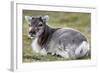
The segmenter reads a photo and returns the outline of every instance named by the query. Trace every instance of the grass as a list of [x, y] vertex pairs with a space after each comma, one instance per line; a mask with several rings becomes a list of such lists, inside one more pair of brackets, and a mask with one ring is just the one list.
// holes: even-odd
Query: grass
[[[23, 57], [23, 62], [26, 63], [36, 62], [41, 61], [64, 61], [68, 60], [61, 57], [49, 55], [45, 56], [38, 54], [32, 51], [32, 47], [31, 46], [32, 40], [28, 38], [28, 25], [24, 18], [24, 16], [34, 16], [45, 15], [49, 15], [50, 18], [48, 24], [49, 26], [57, 28], [58, 27], [63, 28], [68, 27], [76, 29], [83, 33], [88, 39], [89, 42], [91, 42], [91, 28], [90, 30], [91, 24], [91, 19], [90, 21], [91, 17], [91, 14], [87, 13], [83, 13], [69, 12], [57, 12], [41, 11], [35, 11], [27, 10], [23, 10], [23, 50], [22, 48], [23, 52], [23, 56], [22, 59]], [[86, 57], [81, 58], [78, 60], [89, 59], [90, 59], [90, 56], [86, 56]]]

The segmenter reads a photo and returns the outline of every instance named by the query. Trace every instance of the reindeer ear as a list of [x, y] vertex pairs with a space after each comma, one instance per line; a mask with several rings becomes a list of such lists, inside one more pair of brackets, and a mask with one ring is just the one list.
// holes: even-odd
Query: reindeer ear
[[27, 23], [30, 23], [33, 17], [31, 16], [25, 16], [25, 21], [26, 19]]
[[42, 15], [42, 19], [44, 22], [48, 22], [49, 18], [49, 16], [47, 15], [43, 16]]

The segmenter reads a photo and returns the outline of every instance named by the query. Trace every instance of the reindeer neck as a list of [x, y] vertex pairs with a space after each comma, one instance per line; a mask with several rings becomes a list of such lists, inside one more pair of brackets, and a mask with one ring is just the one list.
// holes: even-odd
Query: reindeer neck
[[46, 47], [47, 44], [50, 40], [52, 36], [52, 35], [57, 29], [52, 28], [47, 25], [46, 25], [43, 33], [39, 36], [38, 40], [38, 44], [42, 47]]

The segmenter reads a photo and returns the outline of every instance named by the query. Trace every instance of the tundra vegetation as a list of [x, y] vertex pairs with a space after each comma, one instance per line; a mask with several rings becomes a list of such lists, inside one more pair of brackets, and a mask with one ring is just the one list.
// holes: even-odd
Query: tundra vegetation
[[[48, 15], [49, 17], [48, 25], [51, 27], [56, 28], [60, 27], [61, 28], [68, 28], [68, 27], [79, 30], [81, 32], [85, 35], [89, 42], [90, 45], [91, 43], [91, 15], [90, 13], [86, 13], [72, 12], [59, 12], [45, 11], [41, 11], [23, 10], [23, 25], [22, 23], [23, 29], [22, 28], [23, 34], [22, 36], [23, 40], [23, 46], [22, 50], [23, 54], [22, 56], [24, 64], [25, 63], [36, 62], [40, 61], [38, 62], [43, 61], [64, 61], [66, 60], [67, 62], [67, 59], [65, 59], [61, 57], [49, 55], [44, 56], [36, 53], [32, 51], [31, 42], [32, 44], [32, 38], [31, 40], [28, 36], [28, 29], [29, 27], [27, 22], [24, 17], [25, 16], [41, 16]], [[91, 59], [91, 58], [90, 54], [89, 56], [86, 56], [82, 58], [81, 58], [77, 60]]]

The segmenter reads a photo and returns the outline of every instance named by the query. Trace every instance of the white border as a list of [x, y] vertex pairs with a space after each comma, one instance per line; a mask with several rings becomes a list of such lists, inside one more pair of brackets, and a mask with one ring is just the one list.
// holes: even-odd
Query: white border
[[[96, 33], [96, 8], [92, 7], [79, 7], [71, 6], [55, 5], [45, 5], [29, 3], [24, 3], [14, 2], [12, 3], [14, 7], [15, 8], [11, 8], [13, 9], [12, 13], [13, 15], [12, 20], [13, 18], [13, 22], [12, 23], [14, 24], [12, 29], [13, 33], [12, 32], [13, 41], [11, 42], [13, 42], [12, 46], [13, 44], [12, 49], [13, 47], [12, 52], [12, 63], [11, 68], [14, 72], [16, 70], [18, 71], [22, 71], [20, 70], [24, 71], [29, 70], [27, 71], [32, 70], [38, 70], [53, 69], [71, 67], [75, 67], [88, 66], [92, 66], [96, 65], [96, 50], [95, 46], [96, 44], [95, 40], [95, 36], [92, 36], [96, 34], [95, 31]], [[38, 10], [53, 11], [57, 11], [72, 12], [78, 12], [91, 13], [91, 27], [92, 31], [91, 38], [91, 43], [92, 41], [91, 46], [92, 50], [91, 51], [92, 55], [91, 53], [91, 60], [83, 60], [69, 61], [65, 61], [61, 62], [63, 61], [55, 62], [44, 62], [28, 63], [22, 63], [22, 11], [23, 9], [30, 10]]]

